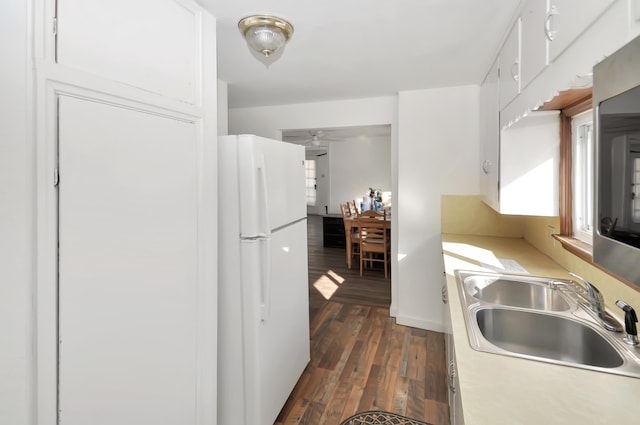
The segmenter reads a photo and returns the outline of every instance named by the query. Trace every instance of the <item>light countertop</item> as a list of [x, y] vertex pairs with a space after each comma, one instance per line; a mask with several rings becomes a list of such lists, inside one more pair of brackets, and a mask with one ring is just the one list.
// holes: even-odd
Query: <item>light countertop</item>
[[568, 272], [523, 239], [498, 237], [443, 234], [443, 251], [447, 281], [448, 295], [459, 382], [465, 425], [530, 424], [628, 424], [640, 422], [640, 412], [637, 408], [640, 398], [640, 379], [476, 351], [470, 347], [460, 299], [454, 275], [456, 269], [493, 271], [491, 266], [513, 265], [513, 262], [499, 260], [514, 260], [531, 275], [568, 278]]

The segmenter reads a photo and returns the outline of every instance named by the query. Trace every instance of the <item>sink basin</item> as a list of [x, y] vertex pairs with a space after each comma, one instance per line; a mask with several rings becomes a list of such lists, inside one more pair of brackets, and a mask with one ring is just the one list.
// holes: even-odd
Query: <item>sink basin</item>
[[464, 279], [464, 288], [469, 295], [477, 299], [488, 303], [539, 310], [556, 311], [565, 311], [571, 308], [562, 293], [556, 289], [551, 289], [548, 283], [525, 277], [515, 280], [502, 277], [494, 277], [483, 275], [472, 275]]
[[581, 286], [569, 280], [505, 273], [457, 270], [455, 274], [470, 345], [475, 350], [484, 352], [633, 377], [640, 378], [640, 348], [624, 344], [621, 333], [607, 331], [592, 314], [585, 303], [586, 292]]
[[508, 352], [567, 363], [606, 368], [615, 368], [623, 365], [623, 358], [610, 342], [589, 326], [578, 321], [562, 316], [552, 315], [529, 311], [507, 309], [494, 307], [481, 309], [476, 311], [476, 319], [480, 333], [490, 343]]

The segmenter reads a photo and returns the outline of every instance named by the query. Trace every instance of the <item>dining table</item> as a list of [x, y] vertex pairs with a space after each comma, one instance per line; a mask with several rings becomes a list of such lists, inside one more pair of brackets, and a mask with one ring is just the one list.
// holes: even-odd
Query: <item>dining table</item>
[[[344, 222], [345, 226], [346, 246], [346, 255], [347, 265], [350, 270], [352, 263], [352, 246], [353, 242], [352, 237], [353, 231], [358, 228], [358, 221], [357, 217], [343, 217]], [[391, 226], [391, 220], [388, 215], [386, 221], [380, 216], [380, 221], [384, 221], [386, 230], [390, 232]]]

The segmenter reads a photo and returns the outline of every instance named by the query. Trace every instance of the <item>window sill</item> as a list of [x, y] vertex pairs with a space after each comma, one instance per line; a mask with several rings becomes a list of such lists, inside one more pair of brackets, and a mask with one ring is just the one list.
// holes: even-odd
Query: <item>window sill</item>
[[553, 238], [559, 241], [564, 249], [568, 251], [581, 259], [612, 277], [620, 281], [630, 287], [638, 291], [640, 291], [639, 287], [612, 272], [593, 262], [593, 249], [592, 245], [574, 237], [555, 234], [554, 233]]
[[554, 234], [553, 237], [560, 242], [563, 248], [568, 251], [585, 261], [593, 265], [593, 259], [592, 255], [593, 251], [592, 245], [585, 242], [574, 237], [569, 236], [565, 236]]

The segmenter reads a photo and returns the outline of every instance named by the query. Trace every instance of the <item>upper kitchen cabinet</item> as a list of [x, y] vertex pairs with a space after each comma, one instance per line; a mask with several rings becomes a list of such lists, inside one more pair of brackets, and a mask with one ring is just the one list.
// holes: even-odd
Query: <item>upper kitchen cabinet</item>
[[546, 111], [544, 112], [533, 112], [500, 132], [500, 186], [499, 193], [500, 205], [499, 212], [503, 214], [547, 216], [559, 216], [559, 192], [560, 128], [559, 111]]
[[520, 57], [521, 53], [520, 42], [521, 21], [519, 18], [511, 29], [499, 54], [499, 89], [500, 111], [520, 93]]
[[499, 75], [498, 68], [498, 61], [496, 60], [493, 64], [490, 70], [480, 88], [479, 128], [480, 150], [480, 176], [479, 180], [481, 193], [484, 201], [495, 210], [499, 210], [498, 195], [499, 161], [499, 116], [498, 109], [499, 105], [498, 84]]
[[548, 41], [543, 30], [547, 13], [548, 1], [542, 0], [528, 0], [525, 4], [521, 14], [521, 88], [524, 89], [535, 77], [541, 73], [548, 64]]
[[202, 11], [189, 3], [172, 0], [145, 0], [132, 2], [128, 0], [57, 0], [56, 62], [60, 64], [96, 75], [105, 79], [119, 82], [173, 99], [195, 105], [201, 105], [201, 61], [200, 36], [202, 29]]
[[553, 61], [561, 54], [616, 0], [549, 0], [549, 10], [545, 19], [544, 29], [549, 41], [549, 61]]
[[633, 38], [640, 35], [640, 0], [631, 0], [629, 13], [630, 12], [629, 21], [630, 37], [628, 38]]

